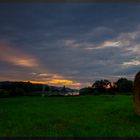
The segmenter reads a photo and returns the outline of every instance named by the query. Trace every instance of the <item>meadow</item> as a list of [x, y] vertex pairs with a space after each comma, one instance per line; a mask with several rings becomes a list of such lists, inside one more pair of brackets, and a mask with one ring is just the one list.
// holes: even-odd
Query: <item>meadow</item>
[[20, 136], [24, 137], [25, 136], [29, 137], [34, 136], [34, 137], [38, 136], [53, 137], [93, 137], [113, 137], [111, 136], [120, 137], [136, 137], [136, 136], [140, 137], [140, 118], [134, 112], [132, 96], [122, 95], [100, 95], [96, 96], [92, 96], [58, 97], [36, 97], [38, 96], [30, 97], [26, 96], [22, 97], [0, 98], [0, 136], [6, 136], [11, 137], [16, 136]]

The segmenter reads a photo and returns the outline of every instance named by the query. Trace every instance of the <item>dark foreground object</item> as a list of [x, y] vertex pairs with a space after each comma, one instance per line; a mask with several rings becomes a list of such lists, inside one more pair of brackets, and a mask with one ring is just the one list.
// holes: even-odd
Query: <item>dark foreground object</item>
[[136, 114], [140, 116], [140, 71], [136, 74], [134, 82], [134, 90], [133, 88], [134, 92], [134, 97], [133, 95], [134, 102], [135, 112], [138, 113]]

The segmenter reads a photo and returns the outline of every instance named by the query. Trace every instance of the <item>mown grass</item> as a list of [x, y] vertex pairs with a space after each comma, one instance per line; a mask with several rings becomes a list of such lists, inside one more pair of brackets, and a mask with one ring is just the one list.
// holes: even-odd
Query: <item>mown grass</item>
[[0, 136], [45, 136], [49, 137], [50, 136], [57, 137], [61, 136], [76, 137], [105, 137], [116, 136], [114, 137], [120, 136], [120, 137], [124, 136], [133, 137], [140, 136], [140, 117], [135, 115], [133, 107], [132, 96], [128, 96], [118, 95], [114, 96], [108, 95], [102, 96], [89, 96], [67, 97], [26, 97], [4, 98], [0, 99]]

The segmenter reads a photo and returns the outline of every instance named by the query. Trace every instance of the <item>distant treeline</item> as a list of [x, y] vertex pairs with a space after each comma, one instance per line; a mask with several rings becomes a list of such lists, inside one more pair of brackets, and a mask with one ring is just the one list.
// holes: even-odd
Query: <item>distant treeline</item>
[[36, 91], [41, 91], [42, 89], [42, 85], [40, 84], [33, 84], [29, 82], [12, 82], [6, 81], [8, 82], [0, 82], [0, 97], [4, 97], [15, 96], [27, 95], [26, 94]]
[[[61, 96], [70, 95], [74, 95], [74, 92], [78, 92], [78, 90], [67, 88], [65, 86], [61, 87], [50, 86], [48, 85], [38, 84], [34, 84], [30, 82], [11, 82], [7, 81], [5, 82], [0, 82], [0, 97], [5, 97], [24, 96], [35, 96], [33, 95], [40, 96]], [[117, 82], [112, 83], [108, 80], [99, 80], [94, 82], [91, 86], [83, 88], [79, 90], [79, 95], [94, 95], [109, 94], [114, 95], [118, 94], [122, 94], [131, 95], [133, 90], [133, 81], [129, 80], [128, 80], [125, 78], [121, 78], [116, 81]]]
[[65, 86], [61, 87], [50, 86], [48, 85], [38, 84], [34, 84], [30, 82], [11, 82], [7, 81], [5, 82], [0, 82], [0, 97], [6, 97], [23, 96], [61, 96], [65, 95], [69, 93], [78, 92], [78, 90], [67, 88]]
[[122, 94], [131, 95], [133, 90], [133, 81], [129, 80], [128, 80], [125, 78], [121, 78], [116, 81], [117, 82], [112, 83], [108, 80], [100, 80], [96, 81], [89, 87], [87, 87], [80, 89], [79, 93], [81, 94], [79, 95], [94, 95], [109, 94], [115, 95], [118, 94]]

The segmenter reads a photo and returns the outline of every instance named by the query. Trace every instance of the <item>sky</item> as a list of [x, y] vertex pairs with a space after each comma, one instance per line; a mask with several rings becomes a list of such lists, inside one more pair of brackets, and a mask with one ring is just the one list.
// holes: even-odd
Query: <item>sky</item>
[[27, 3], [29, 4], [21, 3], [18, 4], [14, 3], [0, 3], [0, 81], [30, 81], [34, 83], [41, 83], [58, 86], [62, 86], [64, 85], [71, 88], [75, 88], [79, 89], [83, 87], [90, 86], [97, 80], [107, 79], [113, 82], [117, 81], [120, 77], [125, 77], [128, 79], [133, 80], [135, 75], [140, 69], [140, 4], [136, 3]]

